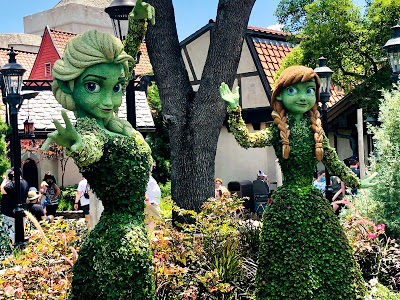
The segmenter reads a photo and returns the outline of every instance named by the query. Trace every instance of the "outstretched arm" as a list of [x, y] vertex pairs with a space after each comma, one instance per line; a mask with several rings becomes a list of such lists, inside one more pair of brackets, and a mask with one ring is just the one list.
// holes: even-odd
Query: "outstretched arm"
[[222, 83], [220, 87], [220, 93], [221, 97], [228, 105], [229, 122], [229, 126], [235, 138], [241, 147], [245, 148], [256, 147], [260, 147], [271, 146], [272, 134], [269, 128], [252, 133], [249, 132], [243, 119], [241, 113], [241, 109], [239, 105], [239, 87], [236, 88], [235, 93], [232, 93], [229, 88], [225, 83]]
[[145, 2], [138, 0], [136, 3], [134, 8], [130, 14], [129, 13], [128, 31], [127, 35], [124, 41], [124, 50], [135, 59], [139, 50], [142, 41], [147, 29], [147, 21], [150, 21], [153, 26], [155, 23], [155, 14], [154, 7]]

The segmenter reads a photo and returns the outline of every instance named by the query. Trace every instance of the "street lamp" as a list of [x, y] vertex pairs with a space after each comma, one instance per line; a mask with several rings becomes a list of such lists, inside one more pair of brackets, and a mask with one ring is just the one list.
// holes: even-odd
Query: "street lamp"
[[400, 25], [397, 24], [391, 28], [393, 31], [391, 40], [390, 38], [383, 47], [387, 52], [388, 54], [392, 69], [392, 74], [391, 78], [393, 83], [397, 83], [398, 78], [400, 71]]
[[21, 104], [23, 100], [21, 93], [23, 75], [26, 71], [21, 65], [17, 63], [15, 57], [17, 55], [14, 51], [12, 46], [9, 55], [9, 63], [3, 66], [0, 71], [3, 76], [5, 93], [4, 102], [8, 104], [9, 108], [9, 114], [11, 118], [12, 135], [11, 138], [11, 152], [12, 164], [14, 168], [14, 183], [15, 181], [16, 199], [17, 205], [14, 211], [15, 215], [15, 242], [14, 246], [21, 247], [25, 246], [24, 230], [24, 226], [23, 222], [24, 214], [23, 204], [21, 200], [20, 185], [20, 173], [21, 159], [20, 144], [18, 134], [18, 110], [17, 106]]
[[[105, 7], [105, 12], [108, 13], [112, 21], [115, 35], [117, 37], [123, 42], [126, 35], [126, 31], [128, 27], [128, 22], [129, 14], [132, 10], [136, 4], [136, 0], [114, 0], [106, 9]], [[133, 128], [136, 128], [136, 117], [135, 94], [135, 86], [134, 88], [135, 73], [133, 73], [132, 79], [130, 80], [126, 89], [126, 98], [127, 120], [131, 124]], [[139, 52], [136, 61], [138, 65], [139, 61], [140, 52]]]
[[[330, 98], [330, 83], [333, 72], [330, 68], [326, 66], [326, 58], [321, 55], [318, 61], [319, 66], [313, 70], [319, 76], [320, 80], [320, 100], [322, 104], [322, 114], [323, 128], [327, 137], [328, 137], [328, 128], [327, 103]], [[330, 184], [330, 175], [328, 171], [329, 170], [325, 170], [326, 186], [326, 198], [331, 202], [333, 197], [332, 192], [333, 190]]]

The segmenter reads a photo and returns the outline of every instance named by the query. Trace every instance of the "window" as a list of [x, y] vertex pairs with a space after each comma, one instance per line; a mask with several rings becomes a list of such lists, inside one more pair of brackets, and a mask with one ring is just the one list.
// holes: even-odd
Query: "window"
[[51, 64], [50, 62], [46, 63], [45, 64], [45, 75], [46, 79], [48, 77], [52, 77], [52, 73]]

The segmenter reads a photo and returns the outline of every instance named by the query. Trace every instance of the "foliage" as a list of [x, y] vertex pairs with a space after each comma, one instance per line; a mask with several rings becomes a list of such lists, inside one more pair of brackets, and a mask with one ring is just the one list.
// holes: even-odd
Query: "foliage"
[[169, 181], [168, 180], [165, 184], [159, 183], [159, 186], [161, 190], [161, 197], [163, 198], [167, 197], [171, 197], [171, 182]]
[[361, 269], [364, 279], [368, 281], [374, 278], [378, 278], [379, 282], [393, 290], [400, 291], [400, 248], [396, 241], [386, 236], [385, 231], [385, 225], [381, 224], [377, 225], [365, 217], [360, 216], [357, 212], [349, 215], [343, 225], [344, 229], [353, 249], [353, 254]]
[[156, 162], [156, 167], [152, 174], [152, 175], [158, 182], [164, 184], [171, 180], [170, 179], [171, 174], [170, 167], [170, 146], [168, 130], [163, 119], [162, 109], [161, 104], [158, 88], [153, 81], [151, 86], [148, 87], [147, 94], [147, 98], [152, 114], [155, 125], [155, 132], [151, 132], [147, 134], [146, 140], [152, 150], [152, 155]]
[[[90, 233], [80, 251], [80, 255], [74, 267], [74, 275], [72, 281], [71, 299], [91, 299], [96, 298], [119, 299], [123, 298], [136, 299], [153, 299], [154, 290], [152, 278], [151, 250], [143, 215], [144, 207], [144, 197], [151, 165], [150, 150], [139, 133], [133, 137], [125, 136], [109, 136], [91, 120], [86, 118], [79, 118], [77, 127], [78, 133], [86, 138], [82, 140], [102, 141], [94, 143], [88, 143], [79, 151], [86, 154], [82, 157], [74, 153], [74, 159], [83, 175], [88, 181], [91, 188], [102, 202], [104, 209], [100, 221]], [[94, 152], [102, 155], [94, 162], [88, 163], [89, 155]], [[90, 148], [94, 145], [96, 149]]]
[[76, 183], [75, 185], [65, 186], [60, 187], [61, 192], [59, 196], [58, 197], [58, 209], [62, 211], [69, 211], [73, 210], [78, 185]]
[[[180, 223], [181, 231], [162, 221], [159, 225], [160, 229], [152, 240], [154, 272], [156, 285], [156, 299], [231, 299], [235, 297], [241, 299], [250, 299], [255, 287], [254, 281], [256, 265], [255, 261], [256, 257], [248, 255], [255, 250], [247, 243], [250, 235], [258, 235], [261, 227], [249, 226], [253, 221], [243, 219], [244, 215], [242, 205], [243, 201], [234, 197], [218, 199], [211, 198], [203, 204], [201, 212], [197, 213], [180, 209], [174, 205], [174, 209], [180, 214], [192, 214], [195, 221], [190, 225]], [[247, 237], [243, 238], [243, 232], [247, 232]]]
[[[303, 51], [303, 58], [301, 64], [314, 67], [321, 52], [328, 60], [327, 64], [334, 72], [333, 81], [343, 87], [346, 92], [351, 92], [355, 97], [355, 101], [364, 109], [366, 114], [372, 115], [377, 113], [381, 87], [390, 87], [390, 79], [391, 69], [386, 57], [386, 53], [382, 47], [391, 37], [393, 22], [397, 18], [400, 7], [400, 2], [396, 0], [375, 0], [370, 2], [363, 17], [359, 8], [350, 0], [321, 0], [311, 1], [285, 0], [280, 3], [289, 3], [297, 8], [302, 14], [307, 13], [303, 24], [290, 23], [296, 16], [288, 11], [289, 16], [285, 17], [287, 27], [301, 28], [299, 36], [301, 40], [300, 47]], [[277, 14], [286, 15], [286, 11], [279, 11], [279, 5]], [[308, 1], [309, 5], [304, 6]]]
[[70, 290], [71, 276], [72, 278], [71, 268], [77, 256], [77, 251], [81, 245], [86, 233], [86, 227], [84, 222], [59, 219], [50, 224], [42, 222], [42, 226], [47, 242], [45, 240], [38, 230], [32, 229], [32, 231], [26, 233], [31, 236], [25, 249], [18, 253], [1, 261], [0, 266], [0, 285], [0, 298], [15, 299], [67, 299]]
[[394, 293], [391, 291], [385, 286], [379, 283], [377, 279], [371, 279], [368, 284], [369, 284], [368, 289], [369, 287], [369, 293], [365, 298], [365, 300], [378, 300], [376, 299], [383, 300], [400, 300], [400, 294], [396, 293]]
[[2, 215], [0, 215], [0, 261], [5, 259], [7, 257], [12, 253], [12, 246], [9, 238], [7, 234], [4, 232], [3, 227], [2, 219]]
[[313, 0], [281, 0], [278, 5], [274, 13], [277, 18], [279, 23], [285, 25], [284, 29], [287, 31], [296, 32], [300, 30], [304, 26], [305, 18], [307, 14], [305, 6], [313, 2]]
[[373, 171], [377, 171], [380, 175], [375, 178], [377, 185], [371, 190], [370, 195], [373, 201], [375, 201], [380, 209], [377, 210], [378, 216], [378, 221], [386, 224], [388, 235], [394, 238], [400, 238], [400, 208], [399, 204], [400, 200], [400, 121], [400, 91], [398, 86], [391, 91], [384, 91], [378, 119], [381, 125], [378, 127], [371, 128], [374, 135], [375, 155], [371, 156], [372, 163], [371, 167]]
[[7, 159], [7, 148], [5, 140], [5, 135], [10, 131], [10, 127], [6, 124], [0, 119], [0, 173], [1, 175], [5, 174], [6, 170], [10, 168], [10, 163]]

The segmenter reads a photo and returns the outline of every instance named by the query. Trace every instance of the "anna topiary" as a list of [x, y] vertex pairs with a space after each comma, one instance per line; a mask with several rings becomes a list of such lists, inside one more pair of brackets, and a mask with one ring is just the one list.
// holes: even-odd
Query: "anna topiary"
[[[226, 85], [222, 84], [220, 90], [222, 98], [228, 103], [229, 125], [238, 143], [244, 148], [273, 146], [281, 167], [284, 179], [283, 185], [275, 190], [270, 204], [266, 207], [263, 217], [263, 225], [260, 240], [260, 247], [256, 280], [257, 284], [256, 299], [325, 299], [339, 299], [348, 300], [362, 298], [365, 288], [359, 269], [352, 256], [352, 250], [330, 204], [312, 184], [313, 172], [318, 162], [322, 161], [331, 174], [337, 175], [349, 186], [360, 187], [360, 180], [339, 159], [323, 133], [318, 111], [319, 91], [319, 79], [312, 69], [302, 66], [293, 66], [284, 70], [276, 82], [275, 89], [271, 100], [274, 122], [269, 128], [253, 133], [249, 133], [241, 116], [241, 110], [238, 105], [239, 95], [238, 91], [233, 94]], [[370, 186], [369, 179], [362, 185]]]
[[[149, 148], [140, 133], [136, 132], [129, 123], [116, 117], [114, 112], [121, 104], [124, 87], [130, 78], [134, 62], [133, 58], [125, 52], [122, 44], [116, 37], [93, 30], [68, 40], [63, 58], [56, 62], [53, 69], [53, 92], [63, 107], [74, 111], [77, 118], [76, 126], [72, 125], [65, 112], [62, 112], [66, 127], [62, 127], [59, 122], [55, 121], [57, 130], [50, 135], [43, 148], [53, 141], [67, 149], [67, 153], [72, 157], [91, 187], [103, 204], [104, 210], [99, 222], [89, 235], [79, 252], [79, 257], [74, 266], [70, 299], [154, 299], [154, 286], [152, 272], [151, 250], [144, 222], [144, 197], [152, 161]], [[146, 28], [148, 18], [154, 20], [154, 8], [139, 0], [130, 16], [128, 41], [135, 41], [126, 46], [132, 55], [137, 51]]]

